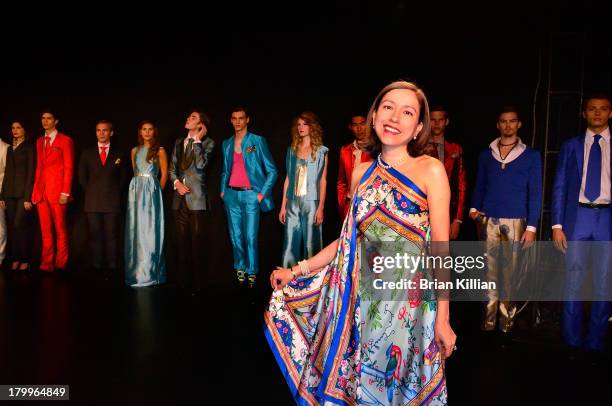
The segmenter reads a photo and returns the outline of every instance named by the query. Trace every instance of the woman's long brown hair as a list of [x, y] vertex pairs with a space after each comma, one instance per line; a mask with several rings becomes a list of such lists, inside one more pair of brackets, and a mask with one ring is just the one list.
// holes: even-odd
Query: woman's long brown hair
[[153, 137], [150, 143], [149, 149], [146, 158], [147, 162], [152, 163], [158, 156], [160, 145], [158, 138], [158, 132], [156, 127], [153, 122], [148, 120], [144, 120], [139, 124], [138, 129], [138, 146], [144, 146], [144, 140], [141, 134], [141, 131], [144, 125], [148, 124], [152, 126], [153, 130]]

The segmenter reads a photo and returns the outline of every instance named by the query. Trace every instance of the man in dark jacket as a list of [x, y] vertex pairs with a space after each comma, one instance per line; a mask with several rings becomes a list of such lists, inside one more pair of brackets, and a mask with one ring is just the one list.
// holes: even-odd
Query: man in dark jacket
[[185, 125], [188, 134], [177, 139], [174, 146], [169, 168], [169, 174], [174, 190], [172, 208], [174, 215], [178, 239], [177, 245], [178, 251], [177, 284], [182, 288], [198, 291], [202, 288], [202, 273], [205, 267], [204, 261], [205, 245], [203, 241], [205, 217], [210, 208], [205, 171], [214, 147], [214, 141], [206, 135], [211, 121], [203, 111], [193, 110], [187, 117]]
[[127, 176], [123, 153], [110, 143], [113, 132], [112, 122], [102, 120], [97, 123], [96, 128], [97, 145], [87, 149], [81, 154], [78, 170], [79, 183], [85, 192], [84, 210], [86, 214], [90, 233], [91, 254], [93, 270], [99, 274], [106, 265], [104, 278], [108, 280], [111, 276], [116, 275], [119, 214], [121, 210], [121, 198], [123, 187], [127, 181]]

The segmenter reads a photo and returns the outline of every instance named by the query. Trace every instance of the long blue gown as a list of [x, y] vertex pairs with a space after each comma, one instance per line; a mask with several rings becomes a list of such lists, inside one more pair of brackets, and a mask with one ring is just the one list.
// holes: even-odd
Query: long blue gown
[[127, 285], [137, 287], [161, 284], [166, 281], [166, 271], [163, 253], [164, 231], [164, 214], [161, 187], [158, 178], [160, 169], [158, 159], [156, 159], [151, 163], [146, 161], [148, 147], [139, 146], [134, 159], [134, 175], [129, 186], [125, 234], [125, 281]]

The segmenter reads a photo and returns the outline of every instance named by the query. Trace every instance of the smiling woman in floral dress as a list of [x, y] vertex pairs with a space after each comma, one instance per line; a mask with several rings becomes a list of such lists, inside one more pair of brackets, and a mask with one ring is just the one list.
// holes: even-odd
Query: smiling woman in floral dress
[[339, 239], [311, 258], [291, 268], [278, 268], [270, 275], [274, 292], [265, 316], [267, 338], [297, 403], [315, 405], [328, 403], [402, 405], [424, 404], [443, 405], [447, 403], [444, 359], [450, 356], [455, 346], [456, 337], [450, 325], [448, 301], [437, 297], [434, 291], [405, 291], [403, 300], [376, 300], [359, 285], [362, 277], [358, 248], [362, 242], [401, 241], [424, 245], [428, 240], [446, 242], [449, 235], [449, 185], [442, 162], [422, 154], [429, 137], [429, 114], [427, 100], [422, 90], [412, 83], [400, 81], [387, 85], [376, 97], [368, 115], [368, 127], [376, 132], [370, 137], [372, 154], [379, 157], [372, 163], [365, 163], [356, 168], [352, 178], [353, 199]]

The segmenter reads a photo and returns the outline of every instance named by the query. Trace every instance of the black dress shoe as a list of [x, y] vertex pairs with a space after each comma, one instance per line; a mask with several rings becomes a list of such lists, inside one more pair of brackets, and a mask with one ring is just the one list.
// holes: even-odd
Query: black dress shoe
[[114, 285], [117, 283], [119, 274], [116, 268], [108, 268], [105, 274], [105, 279], [110, 283], [108, 284]]
[[501, 332], [500, 330], [499, 335], [499, 347], [504, 350], [508, 350], [508, 349], [512, 348], [513, 344], [512, 338], [512, 334], [508, 332]]
[[57, 276], [62, 279], [64, 279], [66, 280], [71, 278], [71, 273], [66, 270], [68, 269], [64, 268], [57, 268], [56, 271]]
[[603, 351], [590, 350], [586, 350], [584, 353], [584, 358], [587, 364], [592, 367], [599, 367], [603, 365], [604, 365], [605, 361], [604, 357], [605, 355]]
[[567, 348], [566, 357], [568, 361], [573, 363], [582, 362], [584, 358], [584, 354], [583, 350], [579, 347], [577, 347], [571, 346]]

